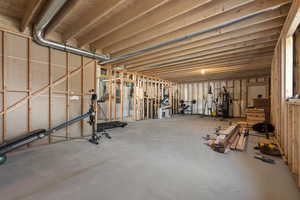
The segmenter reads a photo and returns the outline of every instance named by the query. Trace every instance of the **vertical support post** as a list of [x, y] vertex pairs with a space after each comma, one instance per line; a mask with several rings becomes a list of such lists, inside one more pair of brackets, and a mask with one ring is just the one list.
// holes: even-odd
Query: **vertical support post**
[[153, 79], [151, 79], [150, 82], [151, 93], [150, 104], [150, 117], [153, 118], [153, 108], [154, 98], [153, 89], [154, 91], [153, 86]]
[[[29, 37], [27, 40], [27, 84], [28, 96], [31, 96], [32, 90], [32, 86], [31, 63], [31, 40]], [[32, 105], [31, 98], [28, 99], [27, 108], [28, 108], [27, 113], [28, 122], [27, 125], [27, 130], [28, 132], [32, 131]], [[30, 144], [26, 145], [29, 147], [30, 147]]]
[[148, 82], [150, 82], [149, 78], [146, 79], [147, 91], [147, 95], [146, 99], [147, 97], [146, 103], [147, 101], [146, 105], [147, 104], [146, 106], [147, 110], [147, 115], [146, 119], [149, 119], [150, 118], [150, 114], [149, 110], [150, 108], [149, 104], [150, 92], [150, 83]]
[[3, 130], [2, 137], [2, 142], [5, 142], [6, 137], [7, 133], [7, 116], [6, 112], [7, 108], [7, 94], [6, 77], [5, 59], [5, 39], [6, 35], [4, 31], [2, 31], [2, 80], [3, 92], [2, 101], [3, 107], [2, 109], [4, 112], [2, 120], [3, 120], [2, 123], [3, 123], [2, 126]]
[[141, 83], [142, 84], [141, 80], [142, 82], [141, 76], [138, 76], [137, 74], [137, 84], [138, 82], [137, 92], [138, 96], [137, 97], [138, 109], [137, 107], [138, 116], [138, 120], [141, 120], [142, 118], [142, 113], [141, 102], [142, 104], [141, 99], [141, 94], [142, 96], [141, 91], [141, 85], [142, 87]]
[[145, 79], [144, 76], [141, 76], [142, 82], [141, 81], [141, 86], [143, 89], [142, 88], [143, 94], [141, 94], [142, 96], [141, 100], [142, 102], [142, 118], [140, 119], [144, 120], [145, 118], [145, 96], [144, 98], [145, 87], [144, 83]]
[[138, 85], [137, 80], [138, 82], [137, 78], [137, 74], [135, 72], [133, 75], [134, 84], [133, 82], [134, 86], [133, 84], [134, 92], [134, 96], [133, 94], [134, 98], [133, 96], [134, 100], [133, 98], [134, 110], [134, 117], [133, 115], [134, 120], [137, 120], [137, 91]]
[[120, 117], [122, 122], [124, 119], [124, 90], [123, 92], [124, 88], [124, 73], [122, 72], [120, 72], [120, 78], [121, 82], [120, 87], [120, 114], [121, 116]]
[[176, 108], [175, 113], [178, 113], [179, 111], [179, 91], [180, 93], [179, 89], [178, 85], [179, 86], [177, 82], [176, 84], [176, 99], [175, 97], [176, 104]]
[[108, 82], [109, 86], [108, 87], [109, 91], [109, 95], [108, 110], [108, 117], [110, 122], [112, 119], [112, 69], [111, 64], [108, 69]]
[[113, 77], [113, 88], [112, 86], [113, 90], [113, 105], [114, 115], [113, 119], [116, 120], [117, 118], [117, 95], [116, 91], [117, 85], [117, 73], [115, 70]]
[[293, 95], [293, 57], [293, 49], [294, 51], [293, 42], [294, 44], [292, 35], [291, 37], [288, 37], [285, 42], [285, 80], [285, 98], [292, 97]]
[[[52, 84], [53, 80], [52, 79], [52, 72], [51, 61], [51, 57], [52, 51], [51, 53], [51, 48], [48, 48], [48, 75], [49, 87], [48, 102], [49, 100], [48, 115], [48, 127], [49, 129], [52, 128], [52, 89], [53, 91]], [[48, 143], [51, 144], [52, 142], [52, 137], [50, 134], [48, 137]]]
[[[84, 58], [85, 57], [81, 56], [81, 67], [80, 72], [81, 70], [80, 74], [81, 73], [80, 75], [81, 83], [80, 82], [81, 86], [81, 115], [85, 114], [84, 113], [84, 97], [85, 99], [84, 92], [84, 73], [83, 69], [84, 63]], [[80, 128], [81, 132], [80, 134], [82, 138], [84, 135], [84, 120], [81, 120], [80, 123]]]
[[[70, 119], [70, 71], [69, 67], [70, 69], [69, 62], [69, 54], [70, 53], [66, 52], [66, 72], [67, 76], [66, 85], [67, 92], [66, 97], [66, 121], [69, 121]], [[68, 141], [69, 137], [69, 128], [70, 127], [66, 126], [66, 138]]]
[[[94, 91], [96, 95], [97, 93], [97, 97], [98, 99], [99, 83], [100, 79], [99, 81], [101, 71], [99, 70], [102, 70], [97, 67], [97, 62], [95, 59], [94, 64]], [[95, 109], [95, 122], [96, 124], [94, 125], [97, 125], [98, 121], [98, 106], [97, 99], [96, 99], [94, 107]], [[95, 127], [94, 127], [95, 129], [97, 128]]]
[[158, 96], [158, 90], [157, 92], [158, 86], [157, 88], [158, 83], [157, 85], [158, 80], [156, 78], [154, 81], [154, 115], [157, 115], [159, 106], [158, 103], [159, 105]]

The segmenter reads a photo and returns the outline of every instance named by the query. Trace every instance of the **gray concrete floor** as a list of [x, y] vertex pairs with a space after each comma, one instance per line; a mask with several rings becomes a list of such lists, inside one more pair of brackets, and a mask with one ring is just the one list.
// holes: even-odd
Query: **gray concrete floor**
[[227, 123], [195, 116], [179, 116], [168, 120], [150, 120], [131, 123], [127, 128], [110, 130], [113, 140], [105, 140], [98, 146], [92, 145], [82, 140], [60, 143], [31, 149], [10, 155], [7, 164], [0, 167], [0, 200], [7, 200], [100, 200], [184, 200], [215, 200], [219, 199], [226, 200], [300, 200], [300, 193], [287, 167], [279, 158], [275, 166], [253, 159], [254, 152], [253, 147], [256, 138], [251, 137], [247, 152], [230, 152], [226, 154], [220, 154], [213, 151], [207, 146], [203, 144], [202, 136], [213, 131], [218, 125], [223, 125]]

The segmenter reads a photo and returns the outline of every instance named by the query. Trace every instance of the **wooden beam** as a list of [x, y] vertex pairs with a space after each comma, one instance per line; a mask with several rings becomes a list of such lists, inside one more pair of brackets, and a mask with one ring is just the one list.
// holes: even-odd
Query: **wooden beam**
[[[91, 43], [104, 36], [111, 34], [112, 32], [124, 27], [131, 22], [142, 17], [146, 14], [150, 12], [155, 9], [170, 0], [153, 0], [149, 1], [127, 0], [122, 0], [113, 7], [112, 7], [106, 11], [99, 12], [98, 7], [95, 11], [98, 16], [100, 13], [104, 13], [104, 15], [96, 18], [91, 22], [99, 24], [98, 28], [92, 29], [86, 34], [78, 38], [78, 42], [80, 47]], [[66, 34], [66, 38], [70, 38], [70, 36], [74, 36], [77, 29]], [[97, 22], [102, 18], [105, 20], [105, 15], [112, 17], [110, 19], [102, 22], [102, 23]], [[113, 5], [111, 1], [107, 1], [108, 5]], [[79, 32], [82, 32], [82, 29], [79, 29]], [[88, 23], [90, 27], [92, 23]], [[114, 0], [115, 3], [119, 1]], [[94, 18], [89, 17], [90, 20]], [[117, 12], [122, 11], [123, 12]]]
[[[48, 127], [49, 129], [52, 128], [53, 124], [52, 116], [53, 100], [52, 96], [53, 92], [53, 88], [52, 71], [52, 52], [51, 48], [48, 48], [48, 87], [44, 90], [45, 92], [48, 88]], [[51, 144], [52, 142], [52, 138], [50, 134], [48, 137], [48, 143]], [[19, 104], [15, 104], [15, 107], [19, 106], [24, 102], [22, 101], [21, 100]], [[35, 94], [33, 93], [32, 92], [30, 96], [28, 96], [28, 100], [33, 98], [30, 98]], [[42, 92], [37, 95], [44, 93]]]
[[138, 62], [134, 62], [125, 66], [128, 68], [137, 67], [151, 65], [166, 62], [170, 62], [174, 60], [187, 58], [189, 57], [198, 56], [199, 54], [203, 55], [212, 54], [209, 52], [219, 52], [226, 51], [232, 49], [237, 49], [250, 46], [273, 41], [273, 42], [277, 42], [280, 32], [277, 28], [277, 32], [271, 29], [270, 32], [263, 32], [257, 35], [251, 36], [253, 35], [246, 35], [239, 38], [235, 38], [223, 41], [218, 41], [214, 43], [202, 46], [194, 47], [189, 49], [185, 49], [181, 48], [177, 51], [171, 51], [171, 53], [164, 54], [151, 59], [147, 59], [146, 61]]
[[[182, 45], [192, 44], [200, 40], [204, 41], [210, 38], [227, 33], [231, 33], [234, 31], [240, 31], [244, 34], [249, 34], [257, 31], [261, 31], [277, 27], [282, 26], [285, 20], [284, 18], [288, 15], [289, 5], [286, 5], [273, 10], [272, 10], [260, 15], [245, 20], [225, 27], [217, 29], [217, 30], [202, 34], [202, 35], [183, 41], [154, 50], [148, 53], [143, 54], [143, 56], [151, 55], [153, 53], [160, 52], [169, 49], [175, 48]], [[170, 39], [174, 39], [179, 37], [182, 35], [176, 34], [173, 37], [173, 34], [168, 34], [167, 36], [163, 36], [138, 45], [133, 46], [117, 52], [110, 55], [113, 57], [117, 57], [131, 53], [152, 46], [159, 44], [165, 41], [169, 41]], [[193, 32], [200, 31], [197, 29], [192, 29]], [[138, 56], [133, 59], [140, 57]]]
[[[234, 56], [227, 59], [226, 58], [222, 58], [215, 60], [209, 60], [202, 62], [204, 61], [199, 62], [195, 62], [191, 64], [181, 65], [179, 65], [175, 67], [169, 67], [153, 70], [141, 71], [146, 74], [156, 75], [156, 76], [162, 73], [177, 72], [184, 71], [188, 71], [196, 69], [202, 69], [207, 66], [214, 66], [222, 64], [229, 64], [227, 63], [234, 64], [232, 63], [237, 64], [244, 63], [242, 64], [248, 63], [252, 63], [251, 60], [247, 55], [243, 55], [238, 59], [237, 60]], [[265, 64], [270, 64], [269, 60], [266, 60], [273, 56], [271, 55], [273, 54], [268, 54], [267, 52], [262, 55], [258, 54], [255, 55], [261, 56], [264, 63]], [[256, 56], [253, 54], [249, 54], [254, 56]]]
[[[127, 39], [121, 41], [123, 42], [118, 41], [118, 37], [114, 38], [109, 36], [101, 39], [91, 44], [96, 47], [100, 47], [104, 48], [105, 53], [109, 53], [113, 52], [118, 49], [122, 48], [132, 46], [136, 44], [141, 43], [146, 40], [149, 40], [154, 38], [183, 28], [194, 24], [214, 16], [228, 11], [238, 7], [249, 3], [255, 0], [221, 0], [217, 1], [213, 1], [190, 11], [174, 18], [173, 18], [150, 29]], [[108, 46], [113, 45], [113, 48]], [[136, 41], [133, 40], [134, 37]], [[124, 47], [121, 45], [125, 45]]]
[[[94, 46], [99, 48], [104, 47], [103, 52], [106, 53], [113, 53], [121, 50], [162, 36], [166, 36], [168, 41], [184, 36], [188, 34], [203, 30], [230, 22], [234, 20], [240, 19], [243, 17], [253, 15], [264, 10], [282, 5], [290, 2], [292, 0], [279, 0], [275, 1], [271, 0], [259, 0], [251, 1], [253, 3], [249, 3], [250, 1], [239, 1], [221, 0], [223, 1], [211, 2], [216, 4], [215, 7], [210, 7], [202, 6], [203, 10], [193, 10], [196, 11], [195, 15], [191, 14], [185, 18], [178, 19], [167, 25], [165, 24], [158, 26], [154, 29], [149, 30], [142, 34], [137, 35], [128, 39], [122, 41], [110, 46], [107, 46], [108, 41], [106, 40], [102, 42], [100, 41], [93, 43]], [[175, 33], [180, 33], [177, 37], [173, 38], [174, 37], [170, 35], [175, 35]]]
[[[219, 46], [223, 46], [240, 42], [247, 41], [255, 39], [269, 36], [274, 35], [279, 35], [283, 24], [285, 19], [284, 17], [277, 19], [270, 22], [260, 24], [242, 29], [222, 34], [212, 37], [190, 43], [174, 46], [174, 45], [170, 48], [164, 48], [145, 55], [140, 56], [118, 63], [124, 65], [130, 65], [138, 63], [142, 61], [144, 62], [155, 59], [160, 58], [176, 53], [184, 51], [193, 50], [197, 47], [200, 48], [200, 47], [204, 48], [209, 49], [215, 48]], [[214, 45], [215, 47], [210, 46]]]
[[[99, 1], [94, 3], [93, 7], [89, 9], [89, 12], [85, 13], [87, 15], [82, 16], [82, 18], [75, 24], [63, 33], [63, 40], [66, 41], [75, 38], [83, 33], [85, 33], [89, 30], [94, 26], [101, 24], [104, 20], [109, 18], [123, 6], [124, 7], [125, 0], [115, 0], [107, 1], [109, 0], [105, 0], [103, 1]], [[80, 1], [75, 0], [79, 3]]]
[[7, 95], [6, 76], [5, 59], [5, 54], [6, 48], [5, 50], [6, 39], [6, 35], [4, 31], [2, 31], [2, 64], [2, 88], [3, 92], [2, 97], [2, 112], [4, 112], [2, 120], [2, 142], [5, 142], [7, 133], [7, 113], [6, 115], [7, 109]]
[[300, 23], [300, 1], [296, 0], [294, 0], [292, 5], [288, 16], [285, 24], [282, 31], [282, 38], [289, 37], [293, 36], [293, 35], [298, 27]]
[[249, 65], [253, 66], [262, 65], [270, 66], [270, 64], [268, 60], [265, 58], [268, 58], [264, 56], [256, 59], [260, 62], [259, 64], [248, 58], [246, 58], [238, 60], [238, 61], [233, 58], [225, 60], [220, 60], [216, 63], [217, 62], [212, 63], [206, 62], [208, 63], [198, 63], [194, 65], [191, 65], [183, 66], [179, 68], [175, 68], [157, 71], [158, 72], [145, 72], [143, 73], [159, 76], [164, 75], [162, 74], [170, 75], [173, 73], [177, 73], [179, 74], [185, 72], [191, 72], [195, 70], [212, 68], [219, 67], [232, 66]]
[[[251, 54], [248, 56], [244, 56], [242, 57], [238, 60], [234, 57], [229, 58], [225, 59], [219, 59], [212, 62], [204, 62], [200, 63], [190, 66], [189, 65], [185, 67], [185, 66], [169, 69], [163, 69], [155, 71], [146, 71], [143, 73], [155, 74], [156, 76], [159, 75], [163, 74], [180, 73], [191, 71], [199, 69], [204, 69], [222, 66], [227, 65], [225, 66], [231, 65], [235, 66], [233, 65], [246, 64], [251, 63], [252, 59], [252, 58], [256, 56], [256, 59], [259, 60], [265, 65], [271, 66], [268, 59], [272, 58], [272, 55], [268, 54], [262, 55], [256, 54], [251, 55]], [[254, 63], [253, 66], [257, 66]]]
[[[75, 10], [78, 8], [79, 4], [82, 1], [76, 0], [70, 0], [72, 1], [67, 1], [66, 5], [61, 9], [61, 10], [50, 23], [47, 27], [45, 33], [46, 36], [53, 32], [61, 25], [63, 21], [69, 17], [73, 12]], [[75, 25], [74, 23], [73, 25]]]
[[113, 79], [112, 74], [112, 70], [111, 65], [109, 65], [108, 74], [108, 93], [109, 97], [108, 102], [108, 118], [110, 122], [112, 119], [112, 99], [113, 101], [112, 96], [112, 77]]
[[244, 78], [251, 77], [265, 76], [270, 74], [270, 69], [267, 68], [262, 70], [257, 70], [243, 71], [242, 75], [241, 72], [233, 72], [224, 74], [218, 74], [207, 76], [187, 76], [183, 79], [182, 79], [179, 77], [171, 78], [167, 78], [166, 76], [166, 79], [172, 81], [188, 83], [195, 82], [210, 80], [210, 81], [215, 80], [219, 80], [236, 79], [240, 79]]
[[[85, 98], [84, 93], [84, 72], [83, 68], [84, 64], [84, 58], [85, 57], [81, 56], [80, 77], [80, 81], [81, 97], [81, 115], [85, 114], [84, 113], [84, 103], [85, 105], [84, 96]], [[81, 129], [80, 134], [82, 138], [84, 135], [84, 120], [81, 120], [80, 123], [80, 131]], [[96, 92], [98, 92], [97, 90]]]
[[[28, 38], [27, 41], [27, 84], [28, 96], [31, 96], [32, 88], [32, 74], [31, 57], [31, 46], [32, 48], [31, 41], [32, 43], [31, 39]], [[32, 102], [29, 98], [27, 104], [27, 131], [30, 132], [32, 131]], [[29, 144], [26, 146], [30, 147], [30, 144]]]
[[[67, 91], [66, 98], [66, 121], [69, 121], [70, 119], [70, 87], [71, 89], [70, 84], [70, 65], [69, 67], [70, 59], [69, 52], [67, 52], [65, 53], [66, 57], [66, 73], [67, 77], [66, 82], [66, 93]], [[66, 135], [65, 135], [67, 140], [69, 140], [70, 135], [69, 131], [69, 127], [67, 125], [66, 130]]]
[[124, 73], [122, 72], [120, 72], [120, 82], [121, 80], [120, 89], [120, 113], [121, 117], [120, 118], [122, 122], [124, 119]]
[[117, 120], [117, 95], [116, 91], [117, 87], [117, 80], [116, 82], [117, 78], [117, 73], [118, 72], [114, 71], [113, 78], [113, 87], [112, 85], [113, 92], [112, 90], [113, 96], [113, 103], [112, 105], [114, 113], [113, 119], [116, 120]]
[[[170, 1], [168, 0], [161, 3], [154, 9], [150, 12], [147, 12], [144, 16], [132, 21], [125, 26], [118, 28], [120, 29], [115, 28], [109, 31], [111, 34], [101, 34], [102, 30], [98, 35], [98, 39], [102, 38], [106, 39], [111, 40], [112, 43], [125, 39], [137, 34], [148, 30], [158, 25], [168, 21], [174, 18], [190, 11], [194, 9], [212, 1], [213, 0], [203, 0], [189, 1], [191, 0], [183, 1]], [[147, 26], [144, 26], [146, 22]]]
[[275, 46], [276, 45], [276, 41], [270, 41], [272, 42], [268, 42], [260, 44], [250, 46], [246, 47], [234, 48], [212, 52], [212, 51], [208, 53], [199, 53], [189, 57], [181, 59], [175, 59], [171, 61], [165, 62], [161, 62], [157, 64], [153, 64], [145, 66], [140, 66], [132, 68], [132, 69], [140, 71], [149, 70], [151, 70], [160, 67], [164, 67], [177, 65], [187, 63], [185, 64], [190, 63], [191, 65], [191, 62], [198, 61], [204, 59], [209, 58], [226, 55], [228, 54], [239, 53], [250, 51], [258, 50], [260, 49], [271, 48]]
[[38, 10], [38, 9], [43, 1], [44, 0], [30, 0], [27, 5], [27, 7], [25, 11], [24, 18], [23, 16], [22, 21], [20, 27], [20, 31], [23, 32], [24, 32], [26, 28], [32, 20]]

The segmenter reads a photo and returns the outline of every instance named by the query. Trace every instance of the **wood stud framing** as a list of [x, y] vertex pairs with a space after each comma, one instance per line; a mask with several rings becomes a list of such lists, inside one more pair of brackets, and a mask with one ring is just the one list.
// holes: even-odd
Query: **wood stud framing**
[[2, 134], [2, 142], [4, 142], [6, 138], [7, 132], [7, 116], [6, 112], [7, 110], [7, 93], [6, 80], [6, 76], [5, 59], [5, 37], [6, 33], [3, 31], [2, 32], [2, 88], [3, 92], [2, 97], [2, 106], [3, 104], [2, 111], [4, 112], [2, 120], [2, 129], [3, 127]]
[[[31, 39], [28, 38], [27, 41], [27, 52], [28, 56], [27, 65], [27, 84], [28, 96], [31, 96], [32, 86], [32, 76], [31, 57]], [[27, 108], [28, 108], [27, 113], [27, 130], [28, 132], [32, 131], [32, 103], [31, 99], [28, 99]], [[28, 144], [28, 147], [30, 147], [30, 144]]]
[[[53, 124], [52, 123], [52, 112], [53, 104], [52, 100], [53, 88], [52, 71], [52, 67], [51, 62], [52, 52], [51, 48], [48, 48], [48, 78], [49, 84], [48, 93], [49, 91], [48, 98], [48, 104], [49, 102], [48, 111], [48, 127], [49, 129], [52, 128]], [[51, 143], [52, 143], [52, 137], [50, 134], [48, 137], [48, 142]]]
[[[291, 84], [285, 75], [290, 73], [288, 66], [293, 65], [291, 43], [295, 32], [300, 22], [300, 1], [284, 0], [224, 0], [216, 1], [208, 0], [184, 2], [178, 1], [159, 0], [143, 2], [136, 2], [140, 5], [139, 10], [131, 10], [134, 1], [114, 0], [102, 6], [103, 12], [98, 12], [99, 6], [95, 6], [90, 11], [89, 15], [83, 16], [82, 23], [73, 29], [68, 29], [68, 24], [73, 24], [79, 17], [75, 14], [78, 8], [85, 5], [80, 0], [69, 4], [52, 23], [47, 33], [57, 31], [59, 28], [64, 40], [76, 39], [79, 46], [91, 44], [100, 52], [110, 54], [112, 58], [130, 53], [202, 30], [226, 23], [247, 16], [253, 15], [267, 9], [271, 10], [235, 24], [230, 25], [169, 46], [161, 48], [116, 64], [125, 64], [127, 70], [119, 71], [113, 70], [114, 64], [103, 66], [98, 66], [95, 60], [84, 63], [85, 57], [81, 56], [80, 66], [71, 70], [70, 54], [66, 52], [66, 70], [64, 75], [54, 80], [54, 74], [53, 50], [48, 47], [48, 84], [34, 91], [33, 87], [32, 38], [24, 34], [1, 28], [2, 38], [2, 87], [0, 91], [2, 95], [2, 107], [0, 113], [2, 120], [2, 129], [1, 142], [6, 141], [8, 132], [7, 115], [23, 105], [27, 105], [27, 124], [26, 131], [31, 131], [33, 126], [32, 113], [33, 99], [46, 93], [48, 100], [48, 128], [53, 127], [53, 115], [54, 109], [53, 102], [56, 94], [64, 96], [66, 100], [65, 120], [70, 120], [72, 77], [80, 72], [80, 91], [76, 92], [80, 99], [80, 114], [84, 113], [86, 104], [85, 99], [89, 94], [86, 90], [85, 68], [92, 66], [95, 77], [92, 87], [98, 92], [101, 77], [107, 79], [108, 98], [106, 114], [109, 120], [136, 120], [152, 118], [157, 115], [161, 100], [164, 98], [164, 89], [169, 88], [169, 99], [172, 106], [172, 114], [178, 112], [180, 99], [194, 98], [197, 90], [199, 101], [204, 99], [207, 84], [211, 84], [216, 89], [216, 78], [210, 78], [209, 83], [191, 84], [200, 80], [194, 72], [201, 69], [221, 67], [228, 70], [233, 66], [237, 68], [229, 73], [235, 75], [242, 71], [247, 72], [253, 72], [253, 76], [269, 73], [272, 64], [271, 76], [271, 88], [267, 88], [267, 96], [272, 90], [272, 121], [276, 126], [276, 132], [277, 140], [293, 173], [300, 175], [300, 132], [299, 124], [300, 106], [299, 102], [287, 102], [286, 98], [291, 96]], [[4, 66], [7, 61], [6, 38], [9, 34], [26, 39], [27, 43], [27, 84], [25, 88], [8, 88], [8, 69]], [[18, 28], [23, 32], [32, 23], [35, 16], [46, 1], [38, 0], [32, 0], [28, 3]], [[127, 108], [126, 104], [127, 83], [132, 83], [134, 91], [132, 98], [133, 114], [123, 111]], [[188, 88], [192, 88], [191, 97], [186, 96], [184, 84], [171, 83], [172, 79], [181, 82], [189, 77], [189, 84]], [[9, 92], [24, 93], [24, 97], [13, 103], [8, 102]], [[117, 73], [120, 79], [120, 102], [118, 108], [117, 97]], [[247, 88], [249, 81], [243, 82], [239, 80], [240, 94], [237, 100], [242, 101], [242, 89], [245, 83]], [[54, 87], [66, 82], [66, 89], [62, 91], [55, 91]], [[84, 137], [84, 120], [80, 125], [80, 134]], [[148, 17], [151, 26], [144, 26], [145, 22], [142, 17]], [[104, 76], [100, 73], [100, 68], [106, 68], [108, 73]], [[66, 128], [66, 138], [70, 138], [69, 128]], [[224, 83], [229, 86], [230, 80], [224, 79]], [[175, 61], [171, 64], [160, 65], [169, 61]], [[148, 96], [140, 95], [141, 91], [145, 92]], [[299, 80], [297, 88], [300, 92]], [[245, 98], [245, 106], [249, 97]], [[213, 77], [219, 77], [216, 72]], [[50, 135], [48, 142], [52, 142]], [[269, 62], [272, 56], [274, 61]], [[276, 54], [273, 56], [273, 48]], [[252, 58], [256, 57], [255, 63]], [[300, 79], [300, 68], [298, 78]]]
[[[27, 108], [26, 110], [27, 120], [26, 130], [23, 132], [28, 132], [32, 130], [32, 100], [37, 97], [46, 94], [48, 99], [48, 128], [53, 127], [53, 94], [62, 94], [66, 96], [66, 120], [70, 119], [70, 108], [71, 83], [70, 81], [71, 77], [79, 73], [80, 73], [80, 88], [81, 92], [75, 95], [81, 96], [81, 113], [85, 112], [84, 111], [84, 96], [89, 94], [84, 94], [84, 70], [89, 64], [94, 63], [94, 69], [96, 69], [96, 61], [92, 60], [84, 64], [84, 57], [81, 57], [80, 66], [70, 71], [70, 56], [67, 52], [65, 55], [66, 61], [66, 73], [62, 76], [54, 80], [52, 76], [53, 72], [53, 67], [52, 63], [53, 55], [53, 51], [51, 48], [47, 48], [47, 57], [48, 61], [44, 64], [47, 64], [47, 74], [48, 81], [47, 85], [37, 90], [33, 90], [32, 85], [32, 44], [33, 42], [31, 38], [25, 35], [17, 34], [13, 32], [4, 30], [1, 29], [2, 41], [2, 62], [1, 60], [2, 75], [1, 79], [2, 85], [0, 92], [2, 95], [2, 106], [0, 114], [2, 118], [1, 143], [7, 140], [7, 117], [8, 113], [12, 112], [16, 109], [25, 104]], [[26, 75], [27, 73], [26, 82], [26, 89], [7, 89], [7, 69], [5, 65], [7, 56], [5, 51], [6, 47], [6, 37], [9, 35], [13, 35], [18, 37], [22, 37], [26, 42], [26, 49], [27, 55], [26, 62]], [[22, 93], [26, 93], [26, 96], [8, 106], [7, 101], [7, 92]], [[62, 83], [66, 80], [66, 91], [54, 91], [53, 88]], [[84, 136], [84, 124], [82, 120], [80, 127], [80, 132], [81, 136]], [[48, 138], [48, 144], [53, 142], [51, 135]], [[70, 137], [69, 129], [66, 132], [66, 138]], [[96, 77], [95, 82], [93, 86], [96, 87]], [[21, 59], [17, 57], [13, 59]]]
[[[272, 65], [271, 93], [273, 98], [271, 104], [271, 119], [276, 128], [275, 133], [277, 142], [280, 146], [284, 158], [290, 169], [297, 179], [299, 188], [300, 186], [300, 178], [299, 180], [300, 172], [300, 125], [299, 121], [300, 115], [300, 101], [298, 100], [287, 101], [287, 97], [293, 96], [293, 81], [297, 81], [299, 84], [299, 80], [293, 80], [291, 73], [294, 67], [293, 64], [293, 57], [299, 57], [299, 51], [292, 52], [294, 47], [291, 44], [296, 41], [297, 46], [298, 38], [294, 41], [292, 41], [291, 35], [293, 36], [300, 22], [300, 1], [293, 1], [293, 3], [286, 21], [283, 28], [280, 38], [275, 49], [275, 54], [273, 58]], [[299, 70], [299, 66], [295, 62], [297, 70]], [[295, 37], [300, 36], [297, 33]]]

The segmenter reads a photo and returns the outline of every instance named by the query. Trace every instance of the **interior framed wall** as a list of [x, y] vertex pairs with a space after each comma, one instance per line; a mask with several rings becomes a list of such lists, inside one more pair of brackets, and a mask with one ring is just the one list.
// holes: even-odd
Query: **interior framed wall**
[[[107, 120], [116, 120], [127, 121], [144, 120], [154, 118], [158, 115], [158, 111], [160, 107], [161, 102], [165, 96], [168, 96], [171, 109], [171, 114], [177, 112], [178, 108], [178, 95], [177, 84], [155, 77], [124, 70], [116, 70], [112, 69], [111, 65], [97, 66], [97, 81], [98, 89], [97, 87], [98, 96], [103, 99], [98, 108], [98, 121], [101, 122]], [[102, 85], [105, 80], [106, 86], [107, 96], [101, 97], [104, 92]]]
[[[107, 83], [107, 101], [103, 112], [98, 112], [100, 121], [102, 115], [102, 120], [116, 120], [127, 121], [147, 119], [152, 118], [156, 115], [163, 97], [162, 92], [165, 87], [173, 87], [173, 83], [153, 77], [139, 74], [132, 72], [112, 70], [111, 66], [100, 66], [96, 60], [46, 47], [41, 46], [32, 41], [31, 37], [27, 35], [0, 29], [0, 63], [1, 61], [0, 74], [1, 78], [0, 85], [0, 144], [36, 129], [47, 129], [87, 112], [89, 108], [91, 89], [99, 91], [99, 85], [100, 79], [106, 79]], [[91, 134], [91, 129], [86, 120], [82, 120], [81, 122], [66, 128], [52, 135], [47, 138], [33, 143], [27, 146], [33, 146], [53, 143], [89, 135]], [[106, 69], [108, 74], [101, 74], [101, 69]], [[104, 114], [107, 118], [103, 118]], [[144, 95], [145, 91], [147, 96]]]
[[[1, 113], [0, 111], [1, 119], [1, 143], [33, 130], [41, 128], [50, 128], [62, 122], [84, 113], [88, 110], [89, 90], [94, 88], [93, 80], [94, 74], [93, 70], [95, 61], [84, 57], [41, 46], [33, 42], [31, 37], [17, 33], [1, 30], [1, 69], [0, 74], [2, 79], [1, 84]], [[74, 137], [83, 136], [88, 133], [88, 124], [83, 122], [73, 125], [64, 129], [45, 139], [32, 144], [45, 144], [68, 139]]]

